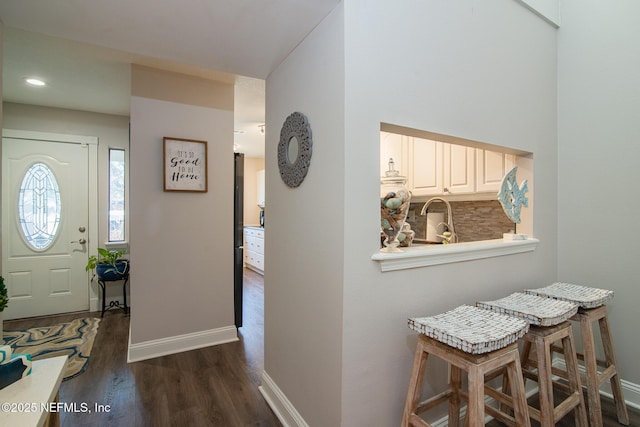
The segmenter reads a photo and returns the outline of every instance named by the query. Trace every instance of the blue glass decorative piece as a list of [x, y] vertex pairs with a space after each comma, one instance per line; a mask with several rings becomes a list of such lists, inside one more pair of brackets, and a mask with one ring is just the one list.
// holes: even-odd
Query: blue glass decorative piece
[[527, 184], [527, 180], [524, 180], [520, 186], [518, 184], [516, 180], [516, 174], [518, 167], [515, 166], [505, 175], [502, 181], [500, 190], [497, 197], [501, 204], [506, 215], [515, 223], [519, 224], [521, 221], [520, 215], [522, 206], [528, 207], [528, 199], [525, 195], [528, 191]]

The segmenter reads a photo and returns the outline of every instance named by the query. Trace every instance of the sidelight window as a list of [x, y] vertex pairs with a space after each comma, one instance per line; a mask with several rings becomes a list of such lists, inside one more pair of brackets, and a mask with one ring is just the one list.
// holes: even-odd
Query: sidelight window
[[121, 149], [110, 149], [109, 154], [109, 242], [123, 242], [125, 239], [125, 150]]

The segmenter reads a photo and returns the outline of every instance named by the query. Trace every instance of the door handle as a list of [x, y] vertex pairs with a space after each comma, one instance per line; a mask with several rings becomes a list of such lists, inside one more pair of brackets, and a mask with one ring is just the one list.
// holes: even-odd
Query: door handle
[[82, 238], [77, 241], [72, 241], [69, 243], [75, 243], [84, 244], [86, 243], [86, 239]]

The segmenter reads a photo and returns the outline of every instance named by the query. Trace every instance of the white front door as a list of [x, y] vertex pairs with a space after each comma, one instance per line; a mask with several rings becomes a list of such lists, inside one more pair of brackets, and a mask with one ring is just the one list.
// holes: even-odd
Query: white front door
[[58, 142], [4, 137], [2, 141], [2, 216], [2, 274], [8, 289], [9, 303], [4, 312], [5, 319], [29, 317], [85, 310], [89, 310], [89, 290], [88, 273], [84, 270], [88, 257], [88, 205], [89, 151], [86, 144]]

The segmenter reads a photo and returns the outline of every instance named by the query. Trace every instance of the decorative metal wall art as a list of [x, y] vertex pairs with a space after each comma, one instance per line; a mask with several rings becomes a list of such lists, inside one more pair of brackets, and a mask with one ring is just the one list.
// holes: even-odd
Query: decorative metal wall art
[[307, 119], [302, 113], [294, 112], [286, 118], [281, 129], [280, 140], [278, 146], [278, 163], [281, 179], [290, 187], [294, 188], [299, 186], [303, 181], [308, 171], [312, 154], [312, 142], [311, 129]]
[[519, 224], [521, 221], [520, 215], [522, 206], [528, 207], [528, 199], [525, 195], [528, 191], [528, 183], [525, 179], [520, 186], [518, 184], [516, 180], [516, 173], [519, 167], [515, 166], [505, 175], [502, 181], [500, 190], [497, 197], [501, 204], [505, 213], [514, 223]]

